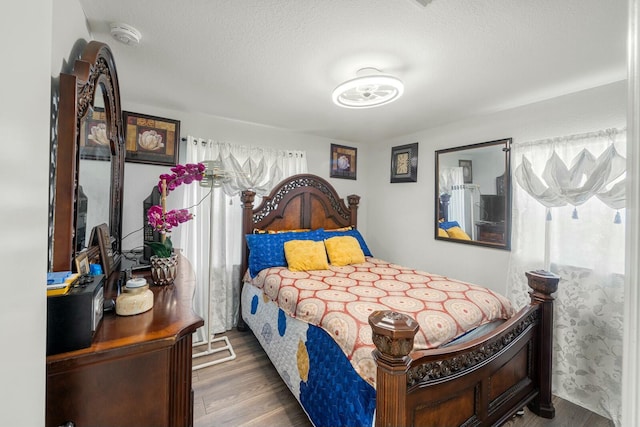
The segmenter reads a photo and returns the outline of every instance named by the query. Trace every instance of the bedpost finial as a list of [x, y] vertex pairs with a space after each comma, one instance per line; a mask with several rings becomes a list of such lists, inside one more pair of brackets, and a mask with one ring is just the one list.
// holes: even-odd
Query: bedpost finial
[[243, 190], [241, 193], [241, 199], [242, 203], [246, 206], [248, 205], [252, 206], [254, 202], [255, 196], [256, 195], [255, 191], [249, 190]]
[[528, 286], [533, 289], [534, 293], [544, 299], [552, 299], [551, 294], [555, 293], [557, 290], [560, 277], [553, 273], [543, 270], [537, 270], [533, 271], [527, 272], [525, 274], [528, 279]]
[[375, 311], [369, 317], [369, 323], [372, 328], [373, 340], [376, 347], [382, 354], [396, 358], [408, 355], [413, 349], [414, 338], [419, 329], [418, 323], [408, 315], [392, 311], [384, 310], [386, 311]]

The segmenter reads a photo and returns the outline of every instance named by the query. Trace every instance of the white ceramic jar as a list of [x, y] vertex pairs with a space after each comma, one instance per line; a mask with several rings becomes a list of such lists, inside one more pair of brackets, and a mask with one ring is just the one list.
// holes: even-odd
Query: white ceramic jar
[[116, 314], [123, 316], [129, 316], [139, 314], [150, 310], [153, 306], [154, 297], [153, 293], [149, 288], [149, 286], [144, 278], [134, 278], [129, 280], [128, 280], [120, 295], [116, 298]]

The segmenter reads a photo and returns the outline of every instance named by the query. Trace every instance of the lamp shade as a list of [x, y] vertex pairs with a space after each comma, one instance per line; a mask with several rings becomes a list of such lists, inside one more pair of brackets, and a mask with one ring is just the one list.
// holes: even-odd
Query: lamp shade
[[231, 180], [229, 173], [223, 169], [222, 161], [218, 159], [219, 160], [207, 160], [202, 162], [206, 165], [206, 168], [203, 179], [200, 182], [200, 186], [205, 187], [219, 187]]

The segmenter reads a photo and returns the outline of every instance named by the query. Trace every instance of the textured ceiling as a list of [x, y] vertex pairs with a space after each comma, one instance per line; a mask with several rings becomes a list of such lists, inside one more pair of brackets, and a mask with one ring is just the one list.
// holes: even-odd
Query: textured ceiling
[[[354, 142], [382, 140], [476, 115], [492, 112], [626, 79], [626, 55], [627, 1], [620, 0], [434, 0], [424, 6], [415, 0], [81, 0], [93, 38], [110, 44], [117, 62], [121, 92], [127, 101], [185, 111], [197, 112]], [[358, 68], [374, 67], [403, 79], [406, 93], [398, 101], [379, 108], [356, 110], [338, 108], [331, 102], [331, 92], [340, 82], [355, 77]], [[136, 27], [142, 34], [141, 44], [134, 47], [121, 44], [109, 36], [110, 22], [122, 22]]]

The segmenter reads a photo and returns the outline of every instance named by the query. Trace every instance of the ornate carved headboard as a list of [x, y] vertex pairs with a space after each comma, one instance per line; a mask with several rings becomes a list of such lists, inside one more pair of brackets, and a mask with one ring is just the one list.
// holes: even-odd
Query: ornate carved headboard
[[273, 230], [297, 229], [304, 228], [314, 229], [321, 228], [336, 228], [357, 225], [357, 210], [360, 196], [352, 195], [348, 196], [348, 207], [338, 195], [334, 188], [325, 179], [309, 174], [299, 174], [283, 180], [269, 195], [264, 197], [261, 204], [253, 210], [255, 191], [246, 191], [242, 192], [243, 212], [243, 235], [253, 232], [254, 228]]
[[244, 235], [252, 233], [255, 229], [270, 230], [315, 229], [319, 228], [332, 229], [350, 226], [357, 227], [357, 211], [360, 197], [356, 195], [347, 195], [348, 205], [339, 196], [331, 184], [321, 177], [310, 174], [299, 174], [285, 179], [273, 189], [269, 195], [264, 197], [260, 205], [254, 209], [255, 192], [249, 190], [242, 192], [241, 199], [243, 205], [242, 256], [241, 275], [246, 271], [248, 264], [248, 249]]

